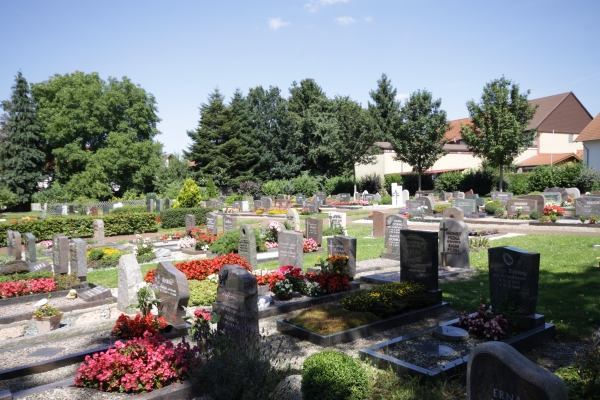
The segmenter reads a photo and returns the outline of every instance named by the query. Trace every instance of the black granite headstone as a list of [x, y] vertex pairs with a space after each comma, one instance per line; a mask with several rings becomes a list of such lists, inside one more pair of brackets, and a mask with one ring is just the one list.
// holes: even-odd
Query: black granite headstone
[[217, 331], [224, 331], [235, 335], [235, 331], [245, 336], [248, 332], [258, 332], [258, 290], [256, 276], [237, 265], [225, 265], [219, 272], [219, 282], [217, 290], [217, 300], [213, 305], [213, 311], [221, 316], [217, 326]]
[[422, 283], [426, 286], [428, 290], [438, 290], [438, 232], [434, 232], [415, 230], [401, 230], [400, 235], [401, 257], [401, 281], [414, 281]]
[[400, 231], [404, 229], [408, 229], [407, 219], [398, 215], [390, 215], [386, 217], [385, 243], [387, 251], [382, 254], [382, 258], [400, 260]]
[[356, 275], [356, 257], [357, 239], [352, 237], [335, 235], [333, 238], [327, 238], [328, 250], [328, 255], [334, 255], [348, 256], [347, 268], [349, 272], [349, 277], [352, 278]]
[[156, 270], [154, 286], [158, 291], [158, 297], [161, 301], [158, 306], [159, 315], [165, 319], [167, 323], [178, 329], [185, 328], [186, 324], [182, 317], [186, 315], [185, 308], [188, 304], [190, 293], [186, 275], [175, 267], [171, 262], [165, 261], [159, 263]]

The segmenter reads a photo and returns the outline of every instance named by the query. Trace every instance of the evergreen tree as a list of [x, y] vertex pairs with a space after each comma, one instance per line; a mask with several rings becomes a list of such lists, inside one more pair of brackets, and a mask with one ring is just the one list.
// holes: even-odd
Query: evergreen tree
[[531, 141], [536, 133], [535, 129], [525, 132], [527, 126], [535, 114], [537, 107], [532, 107], [527, 98], [529, 92], [519, 93], [519, 85], [503, 77], [486, 84], [480, 102], [476, 103], [472, 100], [466, 103], [472, 121], [470, 125], [462, 125], [461, 134], [469, 149], [476, 155], [481, 156], [487, 160], [490, 166], [499, 168], [499, 190], [503, 191], [503, 172], [505, 166], [509, 166], [512, 162], [527, 146]]
[[444, 155], [443, 147], [445, 144], [444, 135], [450, 128], [445, 111], [441, 109], [441, 99], [433, 100], [431, 93], [425, 90], [412, 93], [409, 99], [403, 106], [400, 112], [400, 117], [397, 121], [392, 132], [393, 136], [391, 142], [393, 148], [396, 153], [396, 159], [408, 163], [418, 175], [418, 190], [421, 190], [421, 177], [424, 171], [432, 167], [436, 161]]
[[40, 134], [40, 128], [34, 103], [29, 94], [29, 86], [26, 80], [19, 71], [16, 77], [10, 103], [3, 101], [3, 107], [8, 113], [8, 121], [6, 125], [6, 137], [0, 141], [0, 169], [2, 173], [1, 180], [8, 189], [16, 195], [16, 202], [23, 206], [30, 201], [32, 194], [38, 189], [38, 182], [42, 181], [44, 177], [45, 154], [42, 150], [44, 146], [44, 142]]
[[397, 91], [392, 85], [385, 72], [377, 83], [377, 89], [369, 93], [373, 101], [368, 103], [368, 110], [374, 121], [375, 125], [379, 132], [377, 141], [391, 141], [393, 127], [399, 117], [400, 107], [400, 102], [396, 100]]

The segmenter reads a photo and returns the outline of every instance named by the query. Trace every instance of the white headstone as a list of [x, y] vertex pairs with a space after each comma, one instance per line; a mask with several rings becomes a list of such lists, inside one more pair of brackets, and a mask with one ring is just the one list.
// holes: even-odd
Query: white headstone
[[402, 193], [402, 198], [403, 204], [406, 204], [406, 200], [407, 202], [410, 198], [410, 195], [408, 190], [403, 190]]
[[329, 212], [329, 226], [330, 228], [341, 227], [345, 230], [346, 230], [346, 213], [334, 212]]

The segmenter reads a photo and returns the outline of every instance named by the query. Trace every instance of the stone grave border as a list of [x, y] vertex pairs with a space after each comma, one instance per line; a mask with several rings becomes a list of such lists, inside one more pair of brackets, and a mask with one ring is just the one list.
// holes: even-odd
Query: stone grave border
[[307, 330], [287, 322], [283, 319], [277, 320], [277, 331], [312, 343], [324, 347], [329, 347], [341, 343], [346, 343], [403, 325], [427, 318], [438, 316], [450, 309], [450, 303], [446, 302], [441, 303], [408, 312], [354, 328], [327, 335], [321, 335]]
[[[391, 340], [382, 342], [372, 346], [358, 350], [360, 360], [368, 360], [377, 368], [386, 370], [390, 368], [400, 377], [407, 375], [415, 377], [423, 377], [427, 380], [436, 381], [458, 372], [466, 371], [469, 355], [453, 360], [441, 366], [431, 369], [426, 369], [378, 352], [396, 343], [412, 339], [416, 337], [431, 333], [436, 326], [400, 336]], [[554, 338], [556, 331], [555, 325], [543, 322], [540, 326], [535, 327], [503, 341], [502, 342], [510, 345], [522, 353], [538, 347]], [[452, 326], [458, 324], [459, 318], [441, 323], [437, 326]], [[542, 317], [536, 313], [536, 317]]]
[[[457, 276], [464, 273], [474, 272], [478, 270], [475, 268], [460, 268], [453, 271], [438, 270], [438, 281], [441, 280], [448, 279], [446, 278]], [[362, 283], [372, 284], [376, 284], [376, 285], [393, 283], [400, 282], [398, 281], [392, 280], [374, 277], [370, 275], [362, 276], [359, 278]]]
[[530, 225], [535, 226], [562, 227], [570, 227], [591, 228], [600, 228], [600, 223], [592, 224], [588, 224], [590, 223], [583, 224], [577, 219], [572, 219], [574, 223], [544, 223], [537, 221], [532, 221], [528, 224]]
[[[48, 298], [48, 295], [52, 295], [52, 297], [65, 297], [71, 290], [64, 290], [62, 291], [56, 291], [44, 293], [39, 293], [23, 296], [13, 297], [2, 299], [0, 299], [0, 307], [9, 305], [14, 304], [26, 303], [37, 300]], [[93, 288], [87, 284], [88, 283], [84, 283], [73, 287], [79, 293]]]

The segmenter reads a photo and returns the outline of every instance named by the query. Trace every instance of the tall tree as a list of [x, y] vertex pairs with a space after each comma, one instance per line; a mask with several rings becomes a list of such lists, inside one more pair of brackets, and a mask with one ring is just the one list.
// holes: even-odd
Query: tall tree
[[38, 182], [42, 181], [44, 177], [43, 171], [45, 165], [43, 148], [45, 144], [40, 134], [40, 127], [34, 102], [30, 97], [29, 86], [26, 80], [19, 71], [16, 77], [10, 102], [3, 102], [3, 107], [8, 113], [6, 128], [6, 135], [0, 142], [0, 169], [2, 173], [1, 180], [8, 189], [16, 195], [16, 202], [24, 207], [26, 203], [30, 202], [31, 196], [38, 188]]
[[377, 82], [377, 89], [369, 92], [369, 94], [374, 103], [368, 102], [368, 110], [372, 117], [379, 132], [377, 141], [391, 141], [392, 135], [393, 127], [399, 117], [400, 107], [400, 102], [396, 100], [397, 91], [392, 85], [385, 72]]
[[396, 153], [396, 159], [411, 165], [418, 175], [418, 187], [421, 191], [421, 179], [423, 172], [432, 167], [437, 160], [443, 156], [444, 152], [443, 148], [445, 144], [444, 135], [450, 128], [445, 111], [441, 109], [441, 99], [433, 100], [431, 93], [425, 90], [411, 93], [409, 100], [401, 107], [400, 116], [393, 129], [393, 134], [391, 142], [393, 148]]
[[499, 191], [503, 191], [503, 173], [504, 167], [510, 165], [515, 158], [524, 150], [531, 141], [536, 133], [535, 129], [524, 131], [535, 114], [537, 107], [532, 107], [527, 98], [530, 91], [523, 93], [519, 92], [519, 85], [503, 77], [501, 79], [493, 80], [485, 85], [480, 102], [476, 103], [472, 100], [466, 103], [471, 119], [471, 125], [461, 125], [461, 134], [471, 152], [486, 159], [492, 167], [498, 167], [500, 176]]
[[184, 158], [178, 153], [167, 155], [156, 172], [156, 175], [154, 179], [154, 184], [156, 191], [160, 194], [162, 198], [175, 198], [177, 194], [183, 185], [186, 179], [191, 177], [191, 168], [188, 160]]

